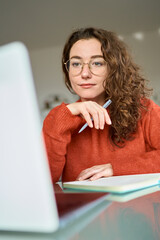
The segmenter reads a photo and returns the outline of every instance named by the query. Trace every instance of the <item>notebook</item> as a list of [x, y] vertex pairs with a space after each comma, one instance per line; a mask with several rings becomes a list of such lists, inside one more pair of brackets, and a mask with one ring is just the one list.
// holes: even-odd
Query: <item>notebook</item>
[[[105, 200], [105, 193], [98, 194], [80, 195], [78, 194], [73, 196], [60, 193], [56, 196], [51, 180], [50, 172], [47, 158], [41, 133], [41, 124], [37, 101], [28, 52], [26, 48], [22, 43], [14, 42], [0, 47], [0, 109], [1, 113], [0, 122], [0, 231], [7, 231], [53, 232], [60, 228], [64, 212], [66, 217], [64, 217], [67, 225], [67, 219], [71, 220], [71, 216], [73, 216], [72, 221], [77, 217], [77, 209], [85, 210], [90, 209], [101, 202]], [[80, 206], [75, 205], [77, 197], [80, 205]], [[65, 204], [65, 212], [60, 208]], [[79, 211], [78, 214], [82, 213], [85, 211]], [[69, 209], [71, 207], [72, 215]], [[73, 206], [73, 199], [75, 200]]]
[[125, 193], [129, 193], [129, 192], [142, 189], [160, 184], [160, 173], [151, 173], [149, 174], [140, 174], [130, 175], [114, 176], [105, 178], [101, 178], [97, 180], [93, 181], [88, 180], [82, 181], [76, 181], [64, 182], [63, 185], [64, 188], [73, 189], [87, 190], [94, 191], [108, 192], [115, 193], [121, 193], [119, 194]]
[[120, 194], [116, 193], [108, 194], [107, 199], [107, 200], [111, 201], [120, 202], [127, 202], [136, 198], [138, 198], [155, 192], [160, 191], [160, 185], [155, 185], [157, 186], [153, 186], [145, 188], [140, 190], [136, 190], [131, 192]]

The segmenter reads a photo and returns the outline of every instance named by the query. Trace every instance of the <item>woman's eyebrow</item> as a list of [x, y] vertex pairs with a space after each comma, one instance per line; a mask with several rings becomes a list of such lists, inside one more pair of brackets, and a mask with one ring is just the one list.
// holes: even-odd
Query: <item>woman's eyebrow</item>
[[92, 58], [103, 58], [103, 55], [94, 55], [92, 56], [90, 57]]
[[[94, 55], [90, 57], [91, 59], [98, 58], [103, 58], [103, 55]], [[72, 56], [70, 59], [74, 58], [79, 59], [84, 59], [82, 57], [78, 56]]]
[[69, 59], [75, 58], [78, 59], [82, 59], [82, 57], [78, 56], [73, 56]]

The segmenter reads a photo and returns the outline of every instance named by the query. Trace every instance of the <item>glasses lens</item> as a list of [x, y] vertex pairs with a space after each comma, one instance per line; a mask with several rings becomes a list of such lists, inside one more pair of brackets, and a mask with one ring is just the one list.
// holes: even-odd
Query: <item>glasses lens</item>
[[82, 60], [80, 59], [73, 58], [69, 60], [68, 60], [65, 65], [66, 65], [66, 67], [67, 71], [71, 73], [73, 75], [77, 75], [81, 72], [83, 64]]
[[96, 59], [92, 59], [89, 64], [90, 69], [93, 74], [101, 76], [102, 75], [105, 73], [106, 73], [107, 68], [107, 64], [105, 60], [102, 58], [94, 58]]

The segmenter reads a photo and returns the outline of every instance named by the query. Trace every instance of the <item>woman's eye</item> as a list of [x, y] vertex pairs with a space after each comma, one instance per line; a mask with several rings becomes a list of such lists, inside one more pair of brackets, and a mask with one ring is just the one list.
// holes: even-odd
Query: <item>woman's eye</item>
[[80, 67], [81, 65], [81, 63], [77, 62], [72, 62], [71, 66], [72, 65], [74, 67]]
[[100, 66], [102, 66], [102, 62], [96, 62], [95, 65]]
[[99, 61], [94, 61], [96, 62], [92, 62], [93, 67], [94, 66], [98, 66], [96, 67], [100, 66], [103, 66], [103, 63]]

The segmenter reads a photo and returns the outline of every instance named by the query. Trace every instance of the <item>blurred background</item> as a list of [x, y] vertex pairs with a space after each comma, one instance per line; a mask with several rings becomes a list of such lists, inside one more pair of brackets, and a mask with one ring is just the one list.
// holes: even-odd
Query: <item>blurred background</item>
[[122, 40], [126, 42], [135, 61], [141, 66], [143, 74], [146, 78], [150, 80], [150, 86], [154, 88], [153, 97], [154, 101], [160, 105], [160, 0], [72, 0], [0, 0], [0, 45], [15, 41], [21, 41], [26, 45], [29, 51], [35, 83], [39, 105], [43, 119], [49, 110], [51, 108], [63, 101], [68, 102], [72, 102], [78, 98], [71, 94], [65, 86], [61, 66], [61, 56], [63, 47], [66, 40], [72, 31], [78, 28], [91, 26], [102, 28], [116, 32]]

